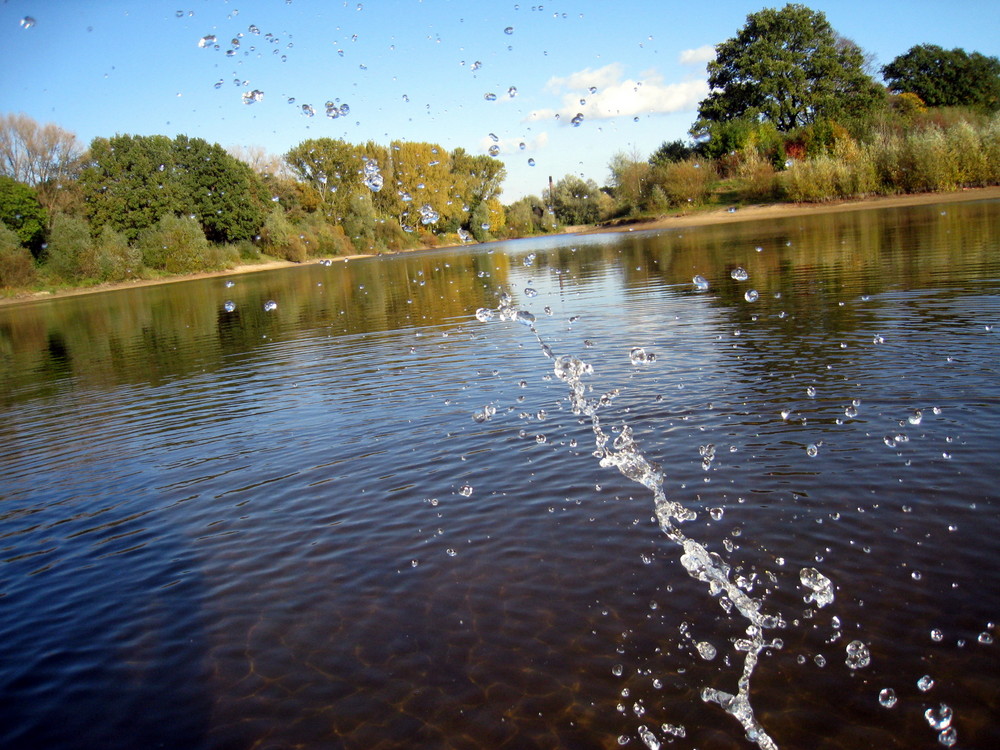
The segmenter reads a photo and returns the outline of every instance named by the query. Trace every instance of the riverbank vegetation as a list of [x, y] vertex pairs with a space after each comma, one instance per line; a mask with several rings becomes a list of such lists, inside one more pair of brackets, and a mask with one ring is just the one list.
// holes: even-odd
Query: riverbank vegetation
[[505, 168], [495, 153], [474, 154], [428, 142], [353, 143], [329, 138], [308, 139], [278, 157], [250, 147], [225, 148], [188, 135], [121, 135], [96, 138], [85, 148], [72, 133], [21, 114], [0, 115], [0, 290], [46, 289], [217, 270], [271, 258], [302, 262], [312, 257], [393, 252], [407, 249], [535, 235], [578, 225], [598, 225], [715, 208], [784, 201], [817, 202], [1000, 184], [1000, 60], [974, 53], [919, 44], [881, 68], [882, 84], [875, 82], [871, 56], [833, 30], [823, 14], [797, 4], [753, 13], [734, 37], [716, 46], [716, 58], [708, 64], [709, 95], [702, 101], [688, 139], [665, 142], [651, 154], [619, 153], [612, 156], [604, 185], [583, 175], [566, 175], [538, 196], [527, 196], [505, 205], [501, 200]]

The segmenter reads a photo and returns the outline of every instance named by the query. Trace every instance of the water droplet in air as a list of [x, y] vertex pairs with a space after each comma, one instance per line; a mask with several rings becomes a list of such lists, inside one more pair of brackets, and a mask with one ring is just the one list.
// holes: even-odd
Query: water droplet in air
[[747, 302], [756, 302], [759, 298], [759, 294], [756, 290], [750, 289], [745, 293], [744, 297]]
[[495, 144], [488, 147], [488, 155], [495, 157], [499, 155], [500, 151], [499, 147]]
[[367, 159], [364, 164], [363, 171], [363, 183], [373, 192], [379, 192], [384, 185], [384, 179], [380, 172], [379, 166], [374, 159]]
[[459, 489], [459, 494], [465, 497], [471, 496], [473, 492], [473, 487], [468, 484], [463, 484]]
[[[640, 725], [637, 730], [640, 738], [649, 750], [660, 750], [661, 744], [654, 734], [644, 725]], [[637, 716], [642, 714], [637, 711]]]
[[274, 300], [269, 300], [264, 304], [263, 309], [268, 312], [275, 310], [277, 308], [277, 304]]
[[535, 158], [529, 158], [527, 164], [528, 162], [528, 165], [533, 167], [536, 163], [534, 159]]
[[420, 208], [421, 218], [421, 224], [425, 225], [425, 226], [436, 222], [440, 218], [440, 214], [429, 204], [425, 204]]
[[980, 633], [977, 639], [980, 644], [989, 645], [993, 643], [993, 637], [991, 633], [985, 631]]
[[846, 649], [847, 657], [845, 662], [848, 667], [853, 670], [860, 669], [868, 666], [871, 661], [870, 653], [868, 648], [861, 640], [853, 640], [847, 645]]
[[536, 289], [529, 287], [525, 287], [524, 292], [525, 296], [530, 298], [532, 297], [536, 297], [538, 293]]
[[198, 48], [207, 48], [212, 46], [216, 44], [217, 38], [215, 35], [206, 35], [201, 38], [198, 43]]
[[521, 264], [526, 267], [530, 267], [534, 262], [536, 258], [536, 253], [533, 252], [526, 255]]
[[227, 288], [231, 288], [235, 286], [235, 282], [231, 280], [227, 280], [225, 283], [225, 287]]
[[814, 444], [809, 444], [806, 448], [806, 452], [809, 457], [816, 457], [818, 454], [818, 446]]
[[808, 386], [806, 390], [806, 392], [807, 396], [811, 398], [815, 398], [817, 392], [815, 387], [813, 386]]
[[930, 631], [930, 636], [933, 641], [938, 642], [942, 641], [943, 637], [943, 632], [939, 629], [935, 628]]
[[881, 705], [886, 708], [892, 708], [897, 702], [897, 697], [894, 690], [891, 688], [883, 688], [879, 693], [878, 700]]
[[511, 26], [509, 26], [504, 29], [504, 33], [507, 35], [512, 35], [515, 29]]
[[935, 683], [935, 681], [928, 675], [923, 675], [917, 682], [917, 686], [922, 692], [926, 692], [932, 689]]
[[800, 572], [800, 580], [802, 584], [811, 590], [811, 593], [804, 598], [806, 602], [813, 601], [821, 608], [831, 603], [834, 599], [833, 585], [829, 578], [820, 573], [816, 568], [802, 568]]
[[315, 110], [311, 105], [307, 104], [301, 105], [301, 110], [304, 115], [308, 117], [313, 117], [315, 114]]
[[938, 743], [947, 747], [952, 747], [956, 745], [957, 741], [957, 730], [953, 727], [949, 727], [938, 734]]
[[516, 87], [512, 86], [510, 86], [507, 92], [509, 97], [513, 98], [517, 95], [518, 91]]
[[645, 365], [655, 361], [656, 357], [655, 353], [648, 353], [641, 347], [635, 347], [630, 350], [629, 355], [630, 362], [635, 366]]
[[738, 267], [731, 272], [731, 278], [738, 281], [745, 281], [749, 279], [749, 274], [743, 267]]
[[577, 113], [571, 120], [571, 122], [574, 127], [578, 127], [582, 123], [584, 119], [584, 115], [581, 113]]
[[942, 702], [936, 712], [933, 708], [929, 708], [924, 712], [924, 716], [930, 726], [936, 730], [944, 730], [950, 727], [953, 719], [953, 710], [947, 705]]
[[229, 313], [236, 311], [236, 304], [230, 300], [225, 302], [224, 306], [224, 310]]
[[705, 291], [709, 289], [709, 283], [705, 277], [699, 274], [693, 277], [692, 281], [697, 291]]
[[480, 423], [490, 420], [496, 413], [496, 408], [491, 405], [487, 405], [481, 410], [474, 413], [473, 418], [475, 422]]
[[484, 94], [484, 99], [487, 101], [496, 101], [497, 97], [495, 93], [489, 92]]
[[263, 100], [264, 96], [264, 92], [255, 88], [254, 90], [247, 92], [243, 92], [242, 97], [243, 103], [249, 105]]
[[919, 425], [922, 420], [922, 411], [918, 409], [914, 410], [913, 414], [908, 417], [908, 422], [912, 425]]
[[702, 659], [709, 661], [713, 660], [717, 654], [717, 649], [710, 643], [706, 641], [696, 643], [696, 647]]

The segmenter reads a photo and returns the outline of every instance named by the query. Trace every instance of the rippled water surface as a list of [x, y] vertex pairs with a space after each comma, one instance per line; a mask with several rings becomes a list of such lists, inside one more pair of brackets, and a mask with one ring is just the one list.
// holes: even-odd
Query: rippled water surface
[[[0, 746], [7, 748], [355, 748], [754, 747], [735, 718], [701, 697], [705, 687], [736, 693], [748, 623], [681, 565], [679, 549], [657, 528], [651, 491], [594, 457], [595, 436], [543, 348], [590, 363], [588, 399], [618, 391], [600, 411], [600, 425], [614, 438], [628, 425], [644, 458], [661, 466], [665, 495], [698, 513], [683, 532], [731, 566], [730, 579], [785, 620], [752, 675], [750, 698], [761, 727], [783, 748], [990, 748], [1000, 746], [1000, 584], [1000, 469], [1000, 202], [973, 202], [678, 230], [529, 240], [251, 274], [48, 301], [0, 309]], [[502, 290], [537, 321], [476, 320], [477, 308], [500, 309]], [[833, 601], [820, 608], [799, 577], [809, 567], [832, 580]], [[849, 669], [847, 644], [857, 639], [871, 653], [870, 665]]]

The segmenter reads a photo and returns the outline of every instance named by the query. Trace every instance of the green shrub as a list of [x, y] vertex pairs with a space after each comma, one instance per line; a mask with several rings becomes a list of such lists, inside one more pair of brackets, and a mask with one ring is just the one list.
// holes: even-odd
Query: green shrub
[[239, 248], [234, 244], [229, 243], [223, 244], [209, 243], [204, 252], [201, 270], [222, 270], [234, 268], [239, 264], [240, 258]]
[[985, 180], [988, 184], [1000, 184], [1000, 114], [995, 114], [984, 127], [981, 133], [981, 140], [985, 163], [986, 163]]
[[341, 222], [343, 230], [353, 246], [360, 253], [372, 253], [376, 251], [376, 229], [377, 219], [372, 201], [369, 196], [362, 194], [353, 198], [350, 202]]
[[276, 208], [268, 215], [261, 235], [263, 244], [267, 253], [275, 257], [295, 262], [304, 262], [307, 256], [306, 245], [307, 238], [302, 230], [291, 223], [280, 208]]
[[833, 155], [843, 166], [837, 173], [837, 192], [840, 197], [862, 197], [880, 192], [880, 185], [877, 170], [869, 149], [860, 145], [850, 138], [844, 138], [837, 141], [834, 146]]
[[383, 220], [376, 224], [375, 229], [376, 244], [382, 249], [392, 251], [399, 251], [414, 246], [411, 236], [404, 232], [395, 219], [391, 218]]
[[948, 147], [948, 143], [944, 131], [935, 124], [922, 130], [914, 132], [907, 136], [904, 157], [907, 169], [903, 173], [904, 189], [908, 192], [926, 192], [955, 189], [957, 182], [957, 171]]
[[144, 263], [147, 267], [172, 273], [189, 273], [210, 269], [217, 260], [214, 256], [210, 258], [210, 246], [201, 227], [196, 220], [190, 217], [179, 217], [171, 214], [163, 217], [153, 226], [140, 232], [137, 243]]
[[0, 288], [11, 289], [28, 287], [37, 278], [33, 259], [30, 251], [21, 245], [17, 234], [0, 222]]
[[86, 277], [108, 282], [117, 282], [141, 277], [143, 267], [141, 249], [129, 245], [124, 234], [116, 231], [109, 225], [105, 225], [87, 249], [79, 258], [81, 272]]
[[676, 206], [701, 204], [707, 196], [712, 184], [717, 178], [716, 172], [711, 163], [697, 160], [686, 160], [668, 165], [662, 169], [662, 177], [659, 186], [671, 204]]
[[311, 243], [308, 247], [310, 254], [326, 256], [340, 256], [355, 254], [355, 246], [347, 236], [343, 227], [339, 225], [335, 225], [323, 220], [318, 215], [312, 225], [312, 238]]
[[837, 196], [837, 187], [843, 168], [835, 158], [826, 155], [794, 162], [781, 176], [781, 185], [784, 195], [789, 199], [796, 202], [818, 202], [830, 200]]
[[985, 129], [978, 129], [974, 127], [967, 121], [957, 123], [948, 129], [945, 134], [950, 160], [952, 162], [956, 180], [959, 185], [973, 187], [987, 184], [989, 171], [983, 142], [981, 136]]
[[257, 244], [249, 240], [243, 240], [235, 244], [236, 251], [240, 260], [253, 262], [261, 260], [261, 252]]
[[92, 251], [92, 244], [89, 227], [86, 221], [78, 217], [59, 213], [54, 216], [45, 253], [45, 268], [55, 279], [71, 282], [79, 279], [87, 274], [82, 267], [87, 257]]
[[777, 174], [771, 161], [764, 156], [756, 152], [748, 152], [735, 171], [738, 178], [737, 191], [741, 199], [745, 201], [769, 201], [775, 199], [779, 193], [779, 184]]

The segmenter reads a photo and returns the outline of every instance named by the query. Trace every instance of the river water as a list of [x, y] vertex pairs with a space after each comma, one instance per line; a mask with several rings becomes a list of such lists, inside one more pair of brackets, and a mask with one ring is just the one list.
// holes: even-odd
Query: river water
[[[670, 230], [522, 240], [64, 298], [0, 309], [0, 746], [7, 748], [477, 748], [754, 748], [738, 721], [703, 696], [706, 688], [735, 694], [744, 668], [748, 623], [726, 595], [691, 576], [681, 550], [656, 524], [653, 491], [595, 454], [595, 424], [574, 406], [553, 362], [570, 355], [594, 368], [580, 383], [610, 441], [631, 434], [640, 459], [659, 467], [663, 496], [698, 515], [678, 527], [783, 626], [768, 630], [747, 693], [760, 728], [781, 748], [991, 748], [1000, 746], [1000, 584], [1000, 201], [977, 201]], [[847, 655], [855, 640], [871, 662]]]

